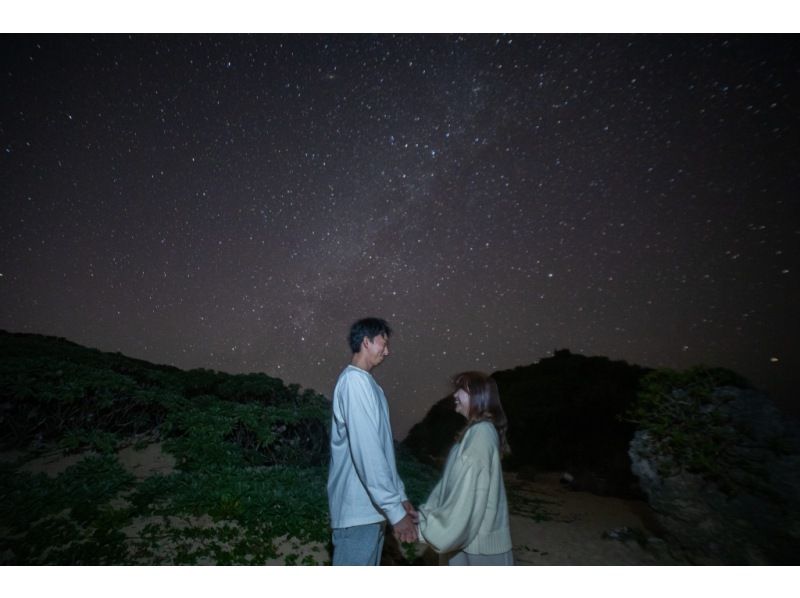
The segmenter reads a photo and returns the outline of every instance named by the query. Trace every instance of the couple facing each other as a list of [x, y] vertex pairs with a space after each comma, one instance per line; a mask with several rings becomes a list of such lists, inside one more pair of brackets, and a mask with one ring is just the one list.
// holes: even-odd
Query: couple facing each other
[[391, 330], [386, 321], [378, 318], [365, 318], [351, 325], [349, 340], [353, 356], [350, 364], [340, 374], [334, 391], [331, 433], [331, 458], [327, 487], [332, 530], [333, 565], [379, 565], [387, 519], [399, 541], [406, 542], [426, 542], [440, 555], [440, 563], [452, 565], [513, 565], [507, 501], [500, 459], [507, 450], [505, 435], [507, 424], [494, 379], [477, 372], [465, 372], [454, 377], [455, 410], [468, 420], [450, 451], [443, 474], [424, 504], [415, 509], [408, 499], [397, 471], [387, 402], [383, 391], [370, 372], [389, 355], [388, 344]]

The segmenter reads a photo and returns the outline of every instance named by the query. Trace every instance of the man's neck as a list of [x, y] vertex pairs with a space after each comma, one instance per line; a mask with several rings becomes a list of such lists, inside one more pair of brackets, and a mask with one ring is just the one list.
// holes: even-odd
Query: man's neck
[[372, 368], [369, 364], [365, 362], [364, 356], [360, 353], [355, 353], [353, 357], [350, 364], [369, 373]]

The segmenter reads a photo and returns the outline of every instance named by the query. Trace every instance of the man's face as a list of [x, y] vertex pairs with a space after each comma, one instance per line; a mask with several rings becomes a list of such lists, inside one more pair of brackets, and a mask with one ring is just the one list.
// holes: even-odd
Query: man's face
[[374, 336], [374, 339], [365, 338], [362, 347], [362, 351], [366, 351], [369, 362], [374, 368], [381, 363], [389, 353], [389, 342], [385, 334]]

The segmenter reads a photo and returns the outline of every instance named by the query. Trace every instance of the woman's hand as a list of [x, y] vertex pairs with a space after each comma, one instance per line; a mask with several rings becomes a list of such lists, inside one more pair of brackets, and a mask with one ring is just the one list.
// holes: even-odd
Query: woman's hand
[[419, 523], [419, 513], [415, 510], [410, 501], [403, 501], [402, 504], [406, 512], [411, 518], [415, 525]]

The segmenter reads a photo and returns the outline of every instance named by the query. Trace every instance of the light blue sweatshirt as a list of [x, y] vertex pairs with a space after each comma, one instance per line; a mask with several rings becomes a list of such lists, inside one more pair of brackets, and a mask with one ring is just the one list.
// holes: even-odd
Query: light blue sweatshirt
[[387, 402], [384, 393], [370, 373], [350, 364], [341, 373], [334, 390], [331, 432], [331, 457], [327, 488], [332, 529], [380, 522], [387, 518], [390, 524], [398, 523], [406, 514], [402, 502], [408, 499], [396, 468], [394, 449]]

